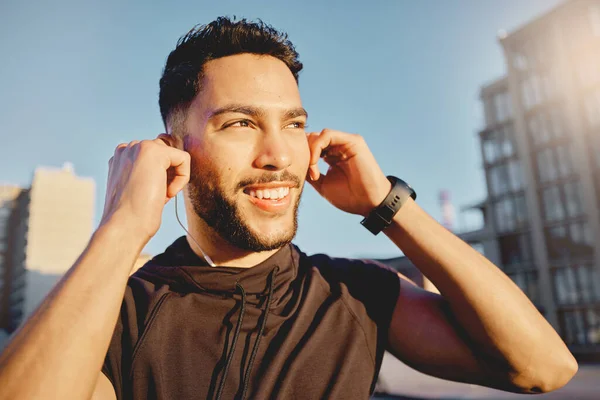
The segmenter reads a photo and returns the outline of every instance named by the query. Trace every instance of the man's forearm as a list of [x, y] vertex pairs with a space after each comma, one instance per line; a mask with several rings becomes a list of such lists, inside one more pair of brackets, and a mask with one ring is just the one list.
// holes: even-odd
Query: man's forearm
[[99, 228], [94, 234], [84, 252], [18, 332], [0, 356], [0, 399], [32, 399], [49, 398], [90, 399], [118, 317], [128, 277], [134, 263], [145, 243], [122, 226], [108, 224]]
[[507, 364], [516, 379], [540, 380], [546, 382], [562, 378], [547, 376], [557, 372], [576, 368], [576, 364], [562, 340], [526, 296], [504, 273], [478, 252], [435, 221], [410, 198], [396, 215], [392, 224], [385, 230], [386, 234], [434, 284], [448, 303], [456, 319], [480, 351]]

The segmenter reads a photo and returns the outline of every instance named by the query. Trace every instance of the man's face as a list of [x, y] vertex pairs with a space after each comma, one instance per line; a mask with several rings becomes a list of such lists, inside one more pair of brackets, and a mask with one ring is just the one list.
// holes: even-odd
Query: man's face
[[191, 154], [192, 168], [188, 191], [189, 198], [195, 212], [224, 239], [240, 249], [257, 252], [276, 249], [290, 242], [296, 234], [298, 206], [309, 162], [309, 150], [305, 130], [306, 116], [302, 106], [297, 84], [291, 72], [283, 62], [273, 57], [242, 54], [213, 60], [205, 64], [200, 92], [191, 104], [185, 124], [184, 148]]

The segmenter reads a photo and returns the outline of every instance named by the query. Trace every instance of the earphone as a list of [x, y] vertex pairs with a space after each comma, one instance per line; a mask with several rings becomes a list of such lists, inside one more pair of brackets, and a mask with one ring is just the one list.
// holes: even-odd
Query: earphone
[[[178, 214], [178, 192], [175, 196], [175, 215], [177, 220], [179, 224], [182, 228], [193, 241], [201, 252], [203, 257], [208, 264], [212, 267], [217, 267], [212, 260], [204, 251], [199, 244], [191, 234], [185, 227], [181, 221]], [[162, 139], [168, 146], [172, 147], [170, 143], [166, 140]], [[185, 141], [183, 147], [183, 151], [187, 151], [185, 147]]]
[[183, 229], [187, 234], [194, 242], [200, 250], [201, 253], [206, 262], [212, 267], [216, 267], [216, 266], [211, 259], [203, 250], [199, 244], [190, 233], [184, 226], [180, 220], [178, 214], [178, 192], [175, 197], [175, 212], [176, 218], [178, 222]]

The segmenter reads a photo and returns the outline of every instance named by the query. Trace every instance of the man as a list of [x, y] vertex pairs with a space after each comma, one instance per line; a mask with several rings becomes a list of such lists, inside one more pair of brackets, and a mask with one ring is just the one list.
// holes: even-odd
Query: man
[[[577, 364], [560, 338], [519, 289], [498, 268], [430, 218], [416, 203], [412, 188], [397, 178], [385, 176], [361, 136], [326, 129], [318, 133], [305, 133], [307, 115], [301, 103], [297, 82], [302, 65], [288, 38], [265, 24], [221, 18], [187, 33], [170, 54], [160, 84], [160, 106], [167, 132], [155, 139], [119, 145], [111, 159], [104, 210], [100, 224], [80, 258], [10, 343], [0, 361], [0, 399], [122, 399], [367, 398], [372, 393], [385, 349], [415, 368], [434, 376], [524, 393], [548, 392], [564, 385], [577, 372]], [[366, 217], [362, 222], [371, 233], [384, 232], [440, 290], [441, 296], [421, 290], [391, 270], [374, 262], [305, 255], [290, 243], [296, 232], [296, 212], [305, 180], [326, 199], [341, 210]], [[159, 227], [163, 205], [183, 189], [190, 232], [129, 277], [135, 259]], [[321, 157], [331, 166], [326, 174], [320, 174], [317, 164]]]

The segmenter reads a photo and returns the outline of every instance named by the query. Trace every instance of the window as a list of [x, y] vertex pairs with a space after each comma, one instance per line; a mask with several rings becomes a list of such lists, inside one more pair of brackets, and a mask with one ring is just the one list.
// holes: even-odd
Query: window
[[570, 240], [568, 243], [569, 249], [571, 256], [575, 258], [582, 257], [592, 257], [594, 250], [594, 245], [590, 225], [586, 222], [574, 222], [569, 225]]
[[546, 115], [542, 112], [539, 112], [528, 119], [528, 130], [534, 144], [537, 145], [544, 144], [550, 140], [550, 132], [548, 128], [547, 120], [545, 118]]
[[524, 105], [526, 109], [530, 109], [542, 103], [552, 97], [554, 93], [554, 89], [550, 78], [547, 73], [542, 74], [538, 73], [529, 73], [521, 82], [521, 92]]
[[538, 175], [541, 182], [546, 182], [555, 180], [558, 176], [558, 171], [555, 164], [554, 159], [554, 149], [550, 148], [537, 152], [537, 159]]
[[510, 192], [516, 192], [522, 190], [524, 186], [524, 182], [520, 162], [516, 158], [505, 163], [496, 165], [488, 169], [488, 178], [490, 186], [490, 191], [492, 196], [500, 196]]
[[515, 154], [513, 145], [509, 132], [505, 129], [503, 129], [503, 134], [500, 140], [501, 140], [501, 153], [503, 158], [508, 158]]
[[504, 158], [512, 157], [515, 153], [515, 149], [513, 143], [513, 138], [512, 125], [506, 125], [500, 128], [499, 128], [492, 132], [489, 132], [483, 140], [483, 144], [484, 158], [486, 163], [491, 164]]
[[507, 193], [509, 189], [509, 184], [507, 172], [507, 164], [501, 164], [490, 168], [488, 171], [489, 177], [491, 194], [494, 196], [498, 196]]
[[563, 178], [571, 176], [575, 171], [571, 154], [571, 144], [566, 144], [554, 147], [551, 147], [538, 151], [536, 157], [537, 161], [538, 175], [541, 182], [546, 182], [553, 181], [559, 178]]
[[547, 143], [564, 135], [563, 122], [563, 115], [558, 107], [554, 107], [551, 109], [546, 109], [538, 111], [527, 120], [528, 131], [534, 146], [538, 147]]
[[574, 218], [582, 215], [584, 210], [581, 194], [581, 189], [579, 181], [572, 181], [559, 185], [555, 185], [547, 188], [542, 191], [542, 200], [544, 211], [545, 220], [549, 222], [561, 220], [567, 218]]
[[527, 225], [528, 218], [528, 214], [527, 209], [525, 195], [514, 196], [515, 204], [515, 209], [516, 213], [515, 215], [517, 228], [524, 227]]
[[559, 318], [562, 328], [562, 335], [566, 343], [570, 345], [575, 344], [582, 344], [595, 345], [600, 343], [600, 310], [598, 307], [588, 306], [572, 310], [559, 311]]
[[556, 185], [543, 190], [542, 193], [545, 220], [549, 222], [556, 221], [564, 219], [565, 215], [565, 211], [563, 206], [559, 188], [560, 187]]
[[600, 287], [596, 286], [598, 281], [597, 270], [588, 265], [582, 265], [577, 268], [576, 271], [579, 287], [579, 301], [584, 303], [588, 303], [600, 300]]
[[499, 237], [499, 244], [501, 256], [501, 262], [504, 267], [514, 265], [520, 265], [525, 263], [529, 263], [532, 259], [531, 242], [529, 233], [522, 234], [513, 234]]
[[588, 328], [587, 335], [587, 339], [589, 344], [600, 344], [600, 310], [596, 309], [586, 309], [586, 320]]
[[569, 257], [568, 244], [567, 246], [568, 239], [567, 234], [567, 230], [565, 226], [558, 226], [550, 228], [546, 228], [546, 244], [548, 255], [551, 260], [557, 260], [564, 259]]
[[525, 203], [525, 199], [523, 195], [505, 198], [499, 201], [494, 204], [494, 210], [496, 221], [496, 225], [498, 232], [502, 233], [512, 231], [523, 228], [527, 223], [527, 215]]
[[500, 201], [495, 205], [496, 219], [497, 227], [499, 232], [505, 232], [513, 230], [515, 226], [514, 209], [512, 199], [507, 198]]
[[494, 122], [500, 123], [505, 121], [512, 117], [512, 107], [510, 99], [508, 92], [501, 92], [493, 96], [494, 114]]
[[10, 215], [12, 210], [8, 207], [0, 207], [0, 220], [8, 218]]
[[585, 304], [595, 302], [600, 300], [600, 274], [596, 268], [589, 264], [577, 264], [571, 267], [561, 268], [554, 270], [553, 274], [556, 299], [559, 305], [564, 305]]
[[580, 216], [583, 212], [583, 206], [581, 196], [581, 190], [580, 185], [578, 181], [574, 181], [563, 184], [564, 189], [565, 199], [567, 214], [570, 217], [575, 217]]
[[584, 318], [583, 312], [580, 310], [574, 310], [572, 311], [565, 311], [561, 313], [564, 329], [565, 330], [563, 334], [565, 342], [570, 345], [575, 344], [586, 344], [586, 336]]
[[523, 189], [523, 180], [522, 171], [520, 166], [520, 162], [517, 160], [513, 160], [508, 163], [508, 173], [510, 185], [510, 189], [513, 191], [517, 191]]
[[550, 228], [546, 228], [546, 244], [548, 255], [551, 260], [568, 260], [589, 259], [593, 256], [594, 248], [594, 244], [591, 229], [587, 222], [581, 221], [576, 221], [567, 225], [555, 226]]
[[577, 304], [578, 300], [578, 293], [575, 273], [572, 268], [568, 267], [569, 268], [562, 268], [555, 270], [553, 275], [554, 281], [554, 286], [557, 303], [561, 305]]
[[497, 154], [496, 147], [496, 143], [494, 138], [493, 137], [489, 137], [485, 139], [484, 138], [483, 143], [484, 159], [486, 163], [490, 164], [494, 162], [497, 159], [496, 154]]
[[556, 160], [558, 172], [560, 177], [566, 177], [572, 174], [574, 171], [571, 155], [571, 147], [569, 143], [564, 145], [558, 146], [555, 148], [556, 152]]
[[527, 57], [522, 53], [516, 51], [513, 55], [512, 59], [514, 68], [515, 68], [522, 71], [526, 71], [529, 67], [529, 61]]

